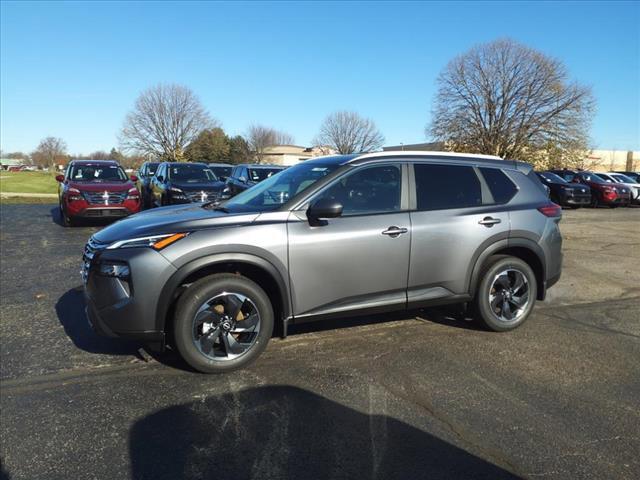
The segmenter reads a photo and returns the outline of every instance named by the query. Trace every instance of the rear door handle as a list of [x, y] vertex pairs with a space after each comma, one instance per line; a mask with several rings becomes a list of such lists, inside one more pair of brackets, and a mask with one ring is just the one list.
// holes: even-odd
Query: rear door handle
[[481, 225], [483, 225], [490, 228], [491, 227], [496, 224], [497, 224], [501, 223], [501, 219], [498, 219], [490, 217], [486, 217], [477, 223]]
[[394, 238], [402, 234], [408, 233], [408, 229], [406, 228], [399, 227], [395, 226], [391, 226], [382, 232], [380, 232], [384, 235], [387, 235], [393, 238]]

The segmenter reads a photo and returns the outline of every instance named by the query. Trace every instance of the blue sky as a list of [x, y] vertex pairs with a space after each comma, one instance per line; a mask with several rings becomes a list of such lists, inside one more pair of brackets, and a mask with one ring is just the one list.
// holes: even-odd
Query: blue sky
[[451, 58], [478, 43], [508, 36], [564, 61], [573, 79], [592, 87], [599, 105], [592, 129], [593, 147], [640, 150], [640, 3], [634, 2], [386, 3], [382, 2], [340, 3], [195, 3], [179, 2], [105, 3], [1, 2], [0, 62], [1, 98], [1, 144], [3, 151], [32, 151], [43, 136], [62, 136], [74, 154], [117, 146], [117, 134], [138, 93], [159, 82], [177, 82], [191, 87], [230, 134], [242, 134], [251, 123], [262, 123], [291, 133], [298, 144], [309, 144], [326, 114], [339, 109], [354, 110], [375, 120], [390, 144], [424, 142], [424, 128], [429, 120], [437, 75]]

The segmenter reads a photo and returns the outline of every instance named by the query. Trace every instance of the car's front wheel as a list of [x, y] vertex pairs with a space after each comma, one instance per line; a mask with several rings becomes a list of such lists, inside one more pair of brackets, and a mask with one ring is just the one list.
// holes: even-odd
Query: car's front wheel
[[272, 334], [274, 322], [274, 315], [272, 306], [268, 296], [258, 284], [243, 276], [231, 274], [214, 274], [191, 284], [181, 296], [178, 302], [174, 319], [174, 333], [176, 348], [187, 363], [198, 371], [206, 373], [220, 373], [242, 368], [256, 359], [265, 348]]
[[537, 286], [534, 272], [528, 264], [519, 258], [505, 255], [496, 255], [491, 258], [485, 267], [475, 298], [476, 313], [486, 327], [494, 331], [507, 331], [518, 327], [527, 319], [533, 308], [537, 295]]
[[61, 222], [64, 227], [71, 227], [72, 225], [72, 219], [66, 214], [64, 209], [61, 202], [60, 202], [59, 207], [59, 211]]

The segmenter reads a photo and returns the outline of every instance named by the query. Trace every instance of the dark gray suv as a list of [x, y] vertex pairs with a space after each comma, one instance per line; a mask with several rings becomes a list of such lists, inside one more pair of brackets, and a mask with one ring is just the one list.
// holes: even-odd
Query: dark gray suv
[[285, 337], [288, 325], [324, 318], [462, 302], [471, 304], [477, 318], [493, 331], [508, 331], [524, 323], [537, 300], [544, 300], [546, 290], [561, 277], [560, 207], [548, 201], [545, 190], [529, 164], [480, 155], [414, 152], [329, 156], [301, 162], [221, 204], [207, 203], [163, 207], [131, 216], [96, 233], [86, 245], [83, 266], [90, 323], [102, 334], [143, 340], [163, 347], [168, 340], [192, 367], [203, 372], [223, 372], [244, 366], [261, 354], [274, 331]]

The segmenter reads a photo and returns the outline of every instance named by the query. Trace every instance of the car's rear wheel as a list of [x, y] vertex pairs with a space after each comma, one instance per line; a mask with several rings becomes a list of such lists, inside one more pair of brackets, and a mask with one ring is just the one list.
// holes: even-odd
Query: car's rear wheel
[[484, 325], [492, 331], [508, 331], [516, 328], [526, 321], [534, 306], [537, 294], [537, 286], [534, 272], [528, 264], [519, 258], [505, 255], [496, 255], [491, 258], [485, 267], [475, 298], [476, 313]]
[[174, 322], [174, 334], [176, 347], [186, 362], [196, 370], [206, 373], [220, 373], [242, 368], [256, 359], [266, 347], [273, 331], [274, 317], [272, 306], [268, 296], [261, 287], [251, 280], [243, 276], [230, 274], [215, 274], [191, 284], [181, 296], [177, 304]]

